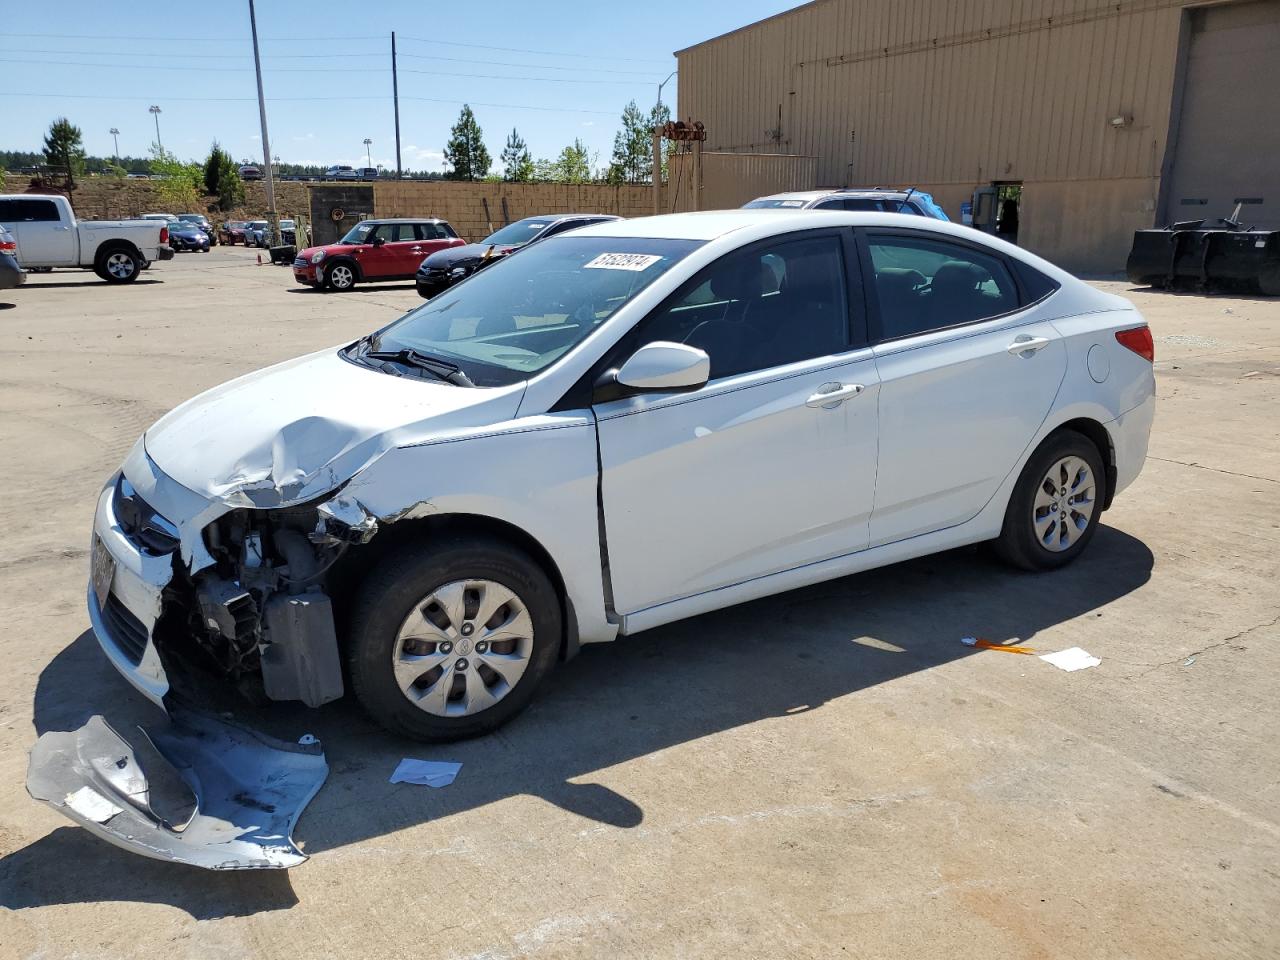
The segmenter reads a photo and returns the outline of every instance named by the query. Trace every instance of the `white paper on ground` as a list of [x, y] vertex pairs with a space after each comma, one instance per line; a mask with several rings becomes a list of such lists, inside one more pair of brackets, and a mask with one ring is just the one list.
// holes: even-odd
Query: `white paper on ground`
[[445, 787], [453, 782], [461, 768], [462, 764], [458, 762], [415, 760], [410, 758], [403, 758], [390, 778], [390, 783], [411, 783], [437, 788]]
[[1041, 659], [1065, 671], [1071, 672], [1099, 665], [1101, 662], [1100, 658], [1094, 657], [1081, 648], [1074, 647], [1068, 649], [1049, 654], [1041, 655]]

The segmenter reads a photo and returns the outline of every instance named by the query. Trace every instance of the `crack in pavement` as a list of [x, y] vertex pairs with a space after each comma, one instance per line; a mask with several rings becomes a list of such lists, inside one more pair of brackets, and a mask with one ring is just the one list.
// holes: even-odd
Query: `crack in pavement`
[[1198, 463], [1181, 461], [1173, 459], [1154, 456], [1149, 454], [1146, 459], [1201, 469], [1226, 475], [1263, 481], [1273, 483], [1280, 483], [1277, 479], [1222, 469], [1209, 466]]
[[1139, 680], [1158, 669], [1183, 663], [1188, 659], [1198, 657], [1239, 640], [1256, 631], [1280, 625], [1280, 613], [1272, 620], [1254, 625], [1195, 651], [1181, 655], [1171, 660], [1150, 664], [1144, 664], [1128, 661], [1116, 661], [1135, 666], [1146, 666], [1145, 670], [1130, 679]]

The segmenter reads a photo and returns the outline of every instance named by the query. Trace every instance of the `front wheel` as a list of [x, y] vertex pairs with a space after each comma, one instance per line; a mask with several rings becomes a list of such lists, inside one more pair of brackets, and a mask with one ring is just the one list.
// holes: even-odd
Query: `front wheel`
[[501, 541], [481, 537], [439, 541], [433, 548], [401, 551], [386, 558], [369, 577], [361, 591], [353, 619], [348, 659], [354, 693], [367, 712], [380, 724], [395, 733], [426, 741], [450, 741], [483, 734], [498, 728], [523, 709], [555, 662], [562, 631], [559, 599], [545, 572], [525, 553]]
[[356, 279], [354, 270], [349, 264], [343, 263], [332, 264], [324, 274], [323, 286], [338, 292], [347, 292], [355, 285]]
[[1064, 566], [1082, 553], [1095, 533], [1106, 494], [1106, 477], [1098, 449], [1087, 437], [1070, 430], [1065, 430], [1047, 439], [1025, 465], [1009, 501], [1001, 534], [994, 544], [997, 553], [1007, 562], [1027, 570], [1042, 571]]

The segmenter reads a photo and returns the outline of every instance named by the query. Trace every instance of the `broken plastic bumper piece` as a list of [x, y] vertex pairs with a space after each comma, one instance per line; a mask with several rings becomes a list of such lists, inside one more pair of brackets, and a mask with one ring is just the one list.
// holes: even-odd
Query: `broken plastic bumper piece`
[[28, 792], [108, 842], [140, 855], [211, 869], [281, 869], [299, 865], [307, 859], [292, 841], [291, 833], [300, 814], [325, 781], [328, 769], [320, 744], [307, 736], [298, 744], [287, 743], [208, 715], [170, 708], [169, 726], [150, 732], [142, 731], [158, 754], [171, 765], [195, 796], [195, 810], [181, 823], [170, 823], [152, 809], [150, 783], [132, 748], [98, 715], [76, 731], [43, 733], [31, 751], [27, 780]]

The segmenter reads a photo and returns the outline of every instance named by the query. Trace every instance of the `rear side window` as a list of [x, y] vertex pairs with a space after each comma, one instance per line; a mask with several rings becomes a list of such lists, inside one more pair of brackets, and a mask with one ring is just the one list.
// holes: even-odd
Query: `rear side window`
[[1060, 283], [1021, 261], [1013, 260], [1013, 267], [1023, 290], [1025, 302], [1029, 304], [1038, 302], [1056, 291], [1061, 287]]
[[1016, 310], [1019, 305], [1017, 286], [1003, 260], [966, 246], [924, 237], [871, 234], [868, 239], [879, 307], [880, 340], [889, 340], [992, 318]]
[[450, 239], [450, 234], [442, 224], [428, 222], [417, 224], [418, 239], [424, 241], [445, 240]]
[[16, 201], [18, 215], [17, 219], [30, 222], [57, 222], [59, 218], [57, 205], [52, 201], [41, 199], [37, 200], [26, 199]]
[[19, 201], [10, 199], [0, 200], [0, 222], [10, 223], [15, 222], [19, 219], [18, 212], [18, 205]]

